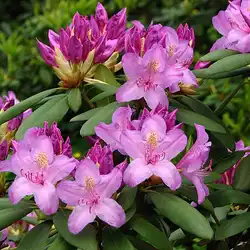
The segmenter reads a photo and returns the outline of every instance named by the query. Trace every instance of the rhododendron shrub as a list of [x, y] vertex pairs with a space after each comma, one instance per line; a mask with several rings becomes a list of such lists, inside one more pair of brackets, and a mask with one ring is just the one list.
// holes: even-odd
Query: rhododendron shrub
[[[181, 242], [197, 242], [201, 245], [207, 245], [209, 249], [235, 249], [250, 226], [250, 215], [248, 211], [250, 184], [249, 172], [250, 162], [250, 148], [241, 141], [235, 142], [220, 118], [225, 108], [244, 83], [240, 83], [215, 111], [199, 101], [199, 87], [205, 79], [224, 78], [248, 73], [250, 61], [248, 41], [250, 32], [249, 10], [250, 4], [246, 1], [230, 1], [226, 10], [218, 13], [212, 20], [215, 28], [222, 36], [212, 47], [211, 52], [201, 58], [192, 71], [195, 43], [195, 30], [187, 24], [180, 24], [177, 29], [152, 22], [148, 27], [136, 20], [127, 28], [126, 8], [110, 17], [102, 4], [98, 3], [94, 15], [84, 16], [77, 12], [67, 26], [58, 31], [48, 30], [49, 46], [37, 39], [37, 44], [42, 58], [52, 69], [58, 77], [58, 88], [46, 90], [20, 102], [12, 91], [0, 98], [0, 231], [0, 249], [41, 250], [45, 249], [118, 250], [148, 249], [169, 250]], [[86, 152], [83, 156], [75, 150], [76, 146], [72, 137], [73, 133], [78, 135], [77, 140]], [[61, 128], [62, 120], [64, 126], [74, 122], [74, 132], [68, 134]]]

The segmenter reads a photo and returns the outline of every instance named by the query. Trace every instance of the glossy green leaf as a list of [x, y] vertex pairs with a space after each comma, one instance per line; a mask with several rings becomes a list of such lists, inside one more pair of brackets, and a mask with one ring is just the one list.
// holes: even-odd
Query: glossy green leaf
[[236, 190], [219, 190], [215, 192], [213, 192], [211, 193], [208, 198], [210, 200], [214, 207], [218, 207], [228, 205], [233, 203], [240, 204], [246, 204], [250, 205], [250, 195]]
[[72, 89], [71, 89], [68, 95], [68, 103], [70, 108], [76, 113], [80, 108], [82, 104], [82, 99], [81, 92], [79, 88], [74, 88]]
[[211, 239], [213, 236], [213, 231], [209, 223], [203, 215], [199, 211], [194, 208], [188, 203], [182, 199], [174, 195], [165, 193], [164, 194], [153, 192], [148, 194], [153, 203], [158, 211], [163, 215], [170, 220], [175, 224], [179, 226], [183, 229], [198, 236], [199, 237], [205, 239]]
[[21, 219], [31, 212], [32, 212], [34, 207], [32, 203], [24, 203], [20, 202], [22, 203], [15, 205], [10, 206], [12, 207], [6, 207], [8, 208], [1, 209], [0, 216], [0, 230], [1, 230], [12, 224], [17, 221]]
[[89, 83], [86, 85], [90, 85], [96, 87], [98, 89], [103, 91], [104, 92], [112, 93], [115, 94], [118, 88], [118, 86], [110, 85], [103, 81], [95, 79], [86, 79], [85, 77], [85, 80]]
[[244, 153], [243, 151], [235, 151], [227, 157], [223, 159], [214, 165], [213, 166], [213, 171], [214, 171], [221, 174], [222, 173], [223, 173], [234, 165], [243, 157]]
[[143, 218], [137, 217], [131, 221], [130, 222], [129, 224], [131, 228], [143, 237], [143, 239], [153, 246], [157, 248], [159, 250], [170, 250], [173, 248], [172, 247], [168, 239], [163, 232], [162, 232], [152, 224]]
[[169, 238], [170, 241], [175, 241], [180, 240], [184, 238], [186, 237], [184, 236], [186, 236], [181, 228], [178, 229], [172, 232]]
[[81, 136], [87, 136], [95, 134], [95, 127], [101, 122], [110, 123], [112, 120], [112, 116], [115, 110], [119, 107], [123, 105], [124, 104], [119, 104], [115, 102], [113, 102], [104, 107], [101, 108], [100, 111], [99, 111], [86, 122], [85, 122], [80, 131]]
[[135, 250], [135, 249], [127, 237], [118, 230], [112, 229], [109, 227], [105, 227], [102, 234], [103, 245], [103, 249], [106, 250]]
[[70, 120], [70, 122], [83, 121], [89, 120], [89, 119], [95, 115], [101, 110], [102, 110], [101, 106], [100, 108], [91, 109], [85, 112], [74, 117]]
[[187, 110], [181, 109], [179, 109], [177, 113], [177, 120], [180, 122], [184, 122], [184, 123], [192, 126], [196, 123], [204, 126], [207, 130], [222, 133], [226, 133], [226, 131], [224, 127], [220, 124], [215, 121], [210, 119], [205, 116], [198, 114], [195, 112]]
[[67, 97], [59, 97], [53, 99], [49, 101], [39, 108], [32, 113], [29, 117], [25, 119], [19, 128], [15, 136], [17, 140], [18, 140], [22, 139], [24, 135], [27, 130], [28, 129], [32, 127], [42, 127], [45, 121], [47, 121], [51, 125], [54, 121], [59, 122], [64, 117], [67, 112], [69, 108], [67, 100]]
[[217, 61], [221, 59], [232, 55], [239, 54], [239, 52], [234, 50], [224, 49], [226, 50], [217, 50], [210, 52], [199, 59], [199, 61]]
[[65, 240], [72, 245], [79, 248], [83, 250], [96, 250], [98, 249], [98, 245], [96, 237], [96, 232], [92, 225], [89, 225], [85, 227], [83, 231], [76, 235], [73, 234], [69, 232], [67, 223], [68, 219], [69, 213], [65, 211], [59, 211], [53, 218], [54, 223], [56, 228], [60, 234], [64, 239]]
[[131, 237], [133, 236], [128, 236], [128, 238], [130, 241], [134, 246], [137, 250], [156, 250], [156, 248], [147, 243], [139, 238]]
[[115, 93], [111, 92], [103, 92], [99, 94], [94, 97], [89, 101], [93, 102], [97, 102], [106, 98], [107, 97], [111, 96]]
[[10, 198], [0, 198], [0, 210], [7, 208], [11, 208], [18, 207], [22, 208], [23, 206], [23, 208], [32, 207], [34, 204], [32, 202], [24, 200], [22, 200], [16, 205], [13, 204], [9, 199]]
[[101, 64], [99, 65], [98, 65], [97, 69], [96, 69], [94, 78], [98, 80], [100, 80], [110, 85], [116, 86], [118, 87], [120, 86], [118, 82], [117, 82], [113, 73], [105, 66]]
[[135, 199], [137, 192], [137, 187], [133, 187], [133, 188], [127, 186], [125, 187], [124, 187], [120, 194], [119, 194], [117, 202], [122, 206], [125, 211], [127, 211], [132, 205]]
[[218, 240], [222, 240], [237, 234], [242, 232], [250, 227], [250, 212], [249, 212], [236, 216], [233, 218], [229, 220], [225, 220], [221, 222], [220, 226], [216, 229], [215, 234], [215, 239]]
[[126, 214], [126, 222], [128, 222], [134, 215], [136, 211], [136, 205], [134, 202], [131, 207], [125, 212]]
[[249, 154], [246, 158], [242, 159], [240, 163], [237, 168], [237, 170], [235, 173], [233, 183], [233, 187], [238, 190], [245, 191], [249, 191], [250, 189], [250, 156]]
[[43, 92], [37, 94], [31, 97], [30, 97], [23, 101], [13, 106], [4, 112], [0, 114], [0, 125], [13, 118], [25, 111], [44, 98], [52, 94], [57, 90], [59, 89], [55, 88], [53, 89], [47, 90]]
[[76, 248], [76, 247], [71, 245], [64, 240], [59, 234], [56, 239], [54, 241], [50, 246], [48, 249], [49, 250], [75, 250]]
[[17, 248], [17, 250], [44, 250], [47, 240], [49, 236], [49, 232], [52, 225], [52, 221], [46, 221], [36, 226], [24, 236], [24, 237], [18, 245]]

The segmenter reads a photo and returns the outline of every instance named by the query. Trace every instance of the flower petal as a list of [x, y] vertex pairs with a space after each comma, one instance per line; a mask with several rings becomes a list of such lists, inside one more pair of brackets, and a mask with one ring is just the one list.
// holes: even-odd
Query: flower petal
[[36, 189], [34, 193], [35, 201], [40, 210], [47, 215], [55, 214], [58, 209], [59, 203], [59, 199], [56, 193], [56, 189], [55, 186], [50, 183], [46, 181], [45, 181], [44, 185]]
[[68, 224], [69, 231], [74, 234], [77, 234], [81, 232], [89, 223], [93, 222], [96, 216], [94, 213], [90, 213], [90, 208], [87, 206], [76, 206], [76, 207], [73, 211], [69, 217]]
[[122, 58], [122, 65], [125, 73], [128, 77], [130, 79], [134, 79], [138, 77], [143, 71], [142, 62], [142, 58], [137, 55], [138, 54], [132, 53], [126, 53]]
[[151, 109], [154, 109], [160, 104], [168, 107], [169, 104], [167, 96], [164, 89], [159, 86], [158, 85], [155, 89], [151, 89], [145, 93], [145, 99], [148, 105]]
[[170, 189], [174, 190], [178, 189], [181, 185], [182, 180], [180, 175], [174, 164], [169, 161], [165, 160], [161, 161], [158, 161], [155, 165], [151, 165], [151, 167], [153, 174], [160, 177], [163, 181]]
[[134, 187], [141, 183], [145, 180], [152, 176], [153, 174], [151, 170], [144, 160], [140, 158], [137, 158], [131, 162], [127, 168], [124, 173], [123, 179], [125, 183], [126, 184], [131, 187]]
[[8, 192], [9, 196], [9, 198], [13, 204], [17, 204], [21, 199], [27, 195], [32, 195], [36, 189], [37, 188], [39, 188], [39, 186], [31, 183], [26, 178], [22, 177], [18, 178], [18, 176], [14, 181], [10, 187]]
[[123, 209], [115, 200], [107, 198], [106, 198], [98, 202], [95, 208], [95, 212], [98, 217], [105, 222], [110, 225], [117, 228], [121, 227], [125, 222], [126, 221], [126, 217], [125, 213]]

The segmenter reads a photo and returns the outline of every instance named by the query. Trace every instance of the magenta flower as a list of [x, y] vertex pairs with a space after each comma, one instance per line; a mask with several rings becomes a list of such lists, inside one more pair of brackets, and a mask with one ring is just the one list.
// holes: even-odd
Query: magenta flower
[[238, 51], [244, 53], [250, 52], [249, 44], [250, 40], [250, 24], [249, 5], [248, 1], [243, 0], [241, 1], [229, 1], [229, 5], [225, 11], [220, 11], [217, 16], [213, 17], [213, 24], [215, 28], [222, 36], [221, 38], [217, 40], [211, 49], [211, 51], [221, 49], [230, 49]]
[[180, 24], [177, 29], [177, 34], [180, 40], [184, 40], [188, 41], [190, 47], [194, 48], [195, 46], [195, 36], [193, 28], [189, 28], [188, 24], [183, 25], [181, 24]]
[[33, 139], [32, 144], [21, 144], [21, 145], [9, 161], [9, 169], [2, 169], [2, 171], [12, 171], [17, 177], [9, 189], [9, 199], [16, 205], [25, 195], [34, 195], [35, 201], [37, 205], [43, 213], [50, 215], [56, 212], [59, 204], [59, 200], [56, 193], [55, 184], [70, 174], [75, 167], [76, 164], [74, 160], [64, 155], [57, 156], [54, 154], [52, 142], [47, 136], [39, 136]]
[[76, 206], [69, 218], [68, 227], [71, 233], [76, 234], [83, 230], [85, 226], [94, 221], [96, 217], [98, 217], [108, 224], [114, 227], [121, 227], [125, 222], [125, 214], [123, 208], [114, 200], [110, 198], [121, 186], [122, 178], [122, 171], [117, 167], [109, 174], [104, 176], [100, 175], [98, 167], [90, 159], [86, 159], [81, 162], [76, 171], [75, 177], [75, 181], [66, 180], [61, 182], [60, 183], [57, 188], [57, 193], [60, 199], [65, 203], [71, 206]]
[[106, 124], [102, 122], [97, 126], [95, 128], [96, 135], [106, 142], [110, 147], [112, 151], [117, 150], [118, 150], [122, 153], [124, 153], [123, 147], [120, 142], [120, 139], [122, 132], [128, 129], [133, 129], [133, 127], [131, 121], [132, 111], [130, 107], [129, 106], [127, 107], [121, 107], [116, 110], [113, 114], [112, 119], [112, 123], [110, 124]]
[[113, 169], [114, 167], [112, 151], [111, 152], [110, 146], [106, 146], [102, 147], [100, 140], [97, 140], [94, 146], [88, 151], [87, 156], [89, 158], [98, 166], [99, 166], [99, 170], [101, 175], [109, 174]]
[[127, 168], [124, 173], [124, 183], [132, 187], [136, 186], [153, 175], [159, 176], [167, 186], [174, 190], [180, 187], [181, 183], [181, 177], [178, 170], [170, 160], [177, 156], [185, 147], [187, 142], [187, 138], [182, 130], [176, 128], [171, 130], [166, 133], [166, 124], [163, 118], [156, 114], [153, 118], [146, 119], [142, 127], [141, 131], [134, 131], [126, 130], [121, 136], [121, 143], [126, 153], [133, 159]]
[[203, 203], [205, 198], [209, 193], [209, 189], [204, 183], [204, 176], [208, 175], [207, 169], [202, 168], [206, 162], [208, 158], [211, 144], [208, 140], [209, 139], [204, 127], [195, 123], [195, 127], [197, 132], [197, 137], [196, 141], [189, 151], [185, 155], [176, 166], [186, 178], [188, 178], [195, 186], [197, 191], [198, 197], [198, 202], [199, 204]]
[[95, 70], [94, 64], [104, 63], [107, 62], [107, 67], [113, 67], [116, 63], [116, 59], [112, 59], [113, 61], [106, 62], [114, 53], [123, 50], [124, 37], [126, 26], [126, 9], [123, 9], [108, 20], [107, 12], [100, 2], [97, 4], [95, 17], [81, 16], [78, 12], [74, 16], [72, 22], [66, 29], [61, 29], [58, 34], [51, 30], [49, 30], [48, 35], [50, 46], [48, 46], [39, 41], [38, 42], [38, 47], [45, 62], [52, 67], [57, 75], [63, 82], [63, 87], [74, 87], [79, 85], [83, 81], [85, 77], [93, 77]]
[[0, 232], [1, 236], [0, 234], [0, 249], [11, 249], [16, 247], [16, 244], [13, 242], [8, 240], [8, 228], [6, 228], [1, 231]]
[[116, 98], [118, 102], [128, 102], [134, 100], [138, 100], [144, 97], [149, 107], [153, 109], [159, 104], [161, 104], [164, 106], [168, 106], [168, 99], [165, 92], [165, 88], [170, 86], [171, 82], [166, 80], [167, 75], [166, 62], [167, 58], [163, 48], [159, 44], [153, 48], [147, 51], [143, 57], [143, 59], [136, 54], [130, 53], [125, 54], [122, 59], [123, 68], [128, 78], [127, 82], [119, 88], [116, 94]]

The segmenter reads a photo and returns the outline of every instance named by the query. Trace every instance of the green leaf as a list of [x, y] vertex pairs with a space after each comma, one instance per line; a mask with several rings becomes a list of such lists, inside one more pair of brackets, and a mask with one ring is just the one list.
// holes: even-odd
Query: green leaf
[[86, 122], [85, 122], [80, 131], [81, 136], [87, 136], [95, 134], [95, 127], [101, 122], [110, 123], [112, 120], [112, 116], [114, 112], [116, 109], [125, 104], [119, 104], [115, 102], [113, 102], [104, 107], [101, 108], [100, 111], [99, 111]]
[[128, 222], [134, 215], [136, 211], [136, 205], [134, 202], [131, 207], [126, 211], [126, 222]]
[[172, 232], [169, 238], [170, 241], [175, 241], [180, 240], [184, 238], [186, 237], [184, 236], [186, 236], [181, 228], [178, 229]]
[[80, 108], [82, 104], [82, 101], [81, 92], [79, 88], [73, 88], [75, 89], [71, 89], [68, 95], [68, 103], [70, 108], [76, 113]]
[[142, 236], [145, 240], [146, 241], [153, 246], [154, 246], [159, 250], [170, 250], [173, 248], [172, 247], [168, 239], [163, 232], [162, 232], [157, 228], [149, 222], [142, 218], [138, 217], [136, 217], [136, 218], [131, 221], [130, 221], [129, 225], [130, 225], [132, 229]]
[[55, 88], [53, 89], [47, 90], [43, 92], [37, 94], [13, 106], [4, 112], [0, 114], [0, 125], [15, 117], [28, 109], [41, 100], [46, 97], [52, 94], [57, 90], [59, 89]]
[[67, 222], [68, 224], [68, 219], [69, 213], [65, 211], [59, 211], [53, 218], [54, 223], [56, 228], [60, 234], [64, 239], [65, 240], [72, 245], [79, 248], [83, 250], [96, 250], [98, 249], [98, 245], [96, 237], [96, 232], [92, 225], [89, 225], [85, 227], [83, 231], [76, 235], [73, 234], [69, 232]]
[[227, 205], [234, 203], [239, 204], [245, 204], [250, 205], [250, 195], [236, 190], [219, 190], [215, 192], [213, 192], [211, 193], [208, 198], [210, 200], [214, 207], [219, 207]]
[[212, 167], [214, 171], [221, 174], [222, 173], [223, 173], [234, 165], [242, 158], [245, 153], [246, 152], [240, 151], [235, 151], [227, 157], [223, 159], [217, 163]]
[[220, 124], [210, 119], [205, 116], [195, 113], [197, 112], [188, 111], [190, 110], [179, 109], [177, 113], [177, 120], [184, 123], [192, 126], [196, 123], [204, 126], [207, 130], [222, 133], [226, 133], [226, 131], [224, 127]]
[[242, 232], [250, 227], [250, 212], [248, 212], [243, 214], [242, 214], [235, 217], [229, 220], [225, 220], [221, 222], [221, 224], [216, 230], [215, 235], [215, 239], [218, 240], [222, 240], [228, 238], [241, 232]]
[[94, 97], [89, 101], [93, 102], [97, 102], [106, 98], [107, 97], [111, 96], [115, 93], [111, 92], [103, 92], [99, 94]]
[[18, 245], [17, 248], [17, 250], [44, 250], [45, 246], [46, 246], [46, 242], [49, 236], [49, 232], [52, 225], [52, 221], [46, 221], [36, 226], [24, 236], [24, 237]]
[[241, 160], [240, 164], [238, 166], [234, 176], [233, 185], [234, 188], [243, 191], [249, 191], [250, 189], [250, 155], [248, 155], [248, 156]]
[[144, 241], [138, 238], [132, 237], [133, 236], [128, 236], [128, 238], [130, 241], [134, 246], [137, 250], [156, 250], [156, 248], [155, 248]]
[[11, 208], [18, 207], [22, 208], [23, 206], [23, 208], [27, 207], [31, 207], [35, 204], [31, 203], [33, 202], [22, 200], [16, 205], [15, 205], [11, 202], [10, 201], [8, 198], [0, 198], [0, 210], [7, 208]]
[[97, 69], [96, 69], [94, 78], [98, 80], [100, 80], [110, 85], [116, 86], [119, 87], [120, 85], [116, 80], [114, 74], [105, 66], [101, 64], [99, 65], [98, 65]]
[[42, 127], [45, 121], [46, 121], [51, 125], [54, 121], [59, 122], [64, 117], [67, 112], [69, 108], [67, 100], [67, 97], [59, 97], [51, 100], [46, 103], [42, 106], [36, 110], [26, 119], [23, 122], [19, 128], [16, 134], [15, 138], [18, 140], [22, 139], [24, 135], [27, 130], [28, 129], [32, 127]]
[[233, 189], [232, 186], [230, 186], [223, 184], [209, 184], [209, 188], [210, 187], [217, 190], [232, 190]]
[[53, 243], [52, 243], [48, 249], [49, 250], [74, 250], [77, 248], [73, 246], [68, 243], [67, 243], [59, 234]]
[[230, 102], [240, 89], [240, 88], [244, 86], [245, 82], [243, 80], [230, 94], [226, 97], [220, 105], [215, 111], [215, 114], [219, 115], [223, 112], [225, 108]]
[[100, 111], [102, 110], [102, 107], [99, 108], [91, 109], [85, 112], [74, 117], [69, 121], [71, 122], [80, 121], [84, 121], [88, 120], [95, 115]]
[[110, 227], [105, 227], [103, 231], [102, 237], [103, 243], [103, 249], [106, 250], [135, 250], [135, 249], [131, 243], [124, 234], [123, 234], [118, 230], [111, 229]]
[[154, 192], [148, 194], [148, 195], [159, 212], [174, 223], [179, 226], [183, 229], [198, 236], [199, 237], [205, 239], [212, 239], [213, 235], [213, 231], [209, 223], [203, 215], [197, 210], [185, 201], [178, 197], [174, 195], [166, 193], [162, 194]]
[[199, 61], [205, 61], [203, 62], [210, 61], [217, 61], [221, 59], [235, 54], [239, 54], [239, 52], [238, 51], [226, 49], [227, 50], [218, 50], [210, 52], [199, 59]]
[[131, 207], [134, 202], [137, 192], [137, 187], [132, 188], [127, 186], [125, 187], [124, 187], [120, 194], [119, 194], [117, 202], [123, 207], [124, 211], [126, 211]]
[[89, 83], [86, 85], [91, 85], [95, 87], [104, 92], [112, 93], [115, 94], [118, 88], [118, 86], [115, 86], [107, 84], [107, 83], [100, 80], [89, 78], [91, 79], [86, 78], [88, 79], [85, 78], [85, 80]]
[[1, 209], [0, 218], [0, 230], [1, 230], [9, 226], [15, 222], [21, 219], [31, 212], [33, 211], [32, 203], [26, 203], [20, 202], [20, 204], [14, 205], [11, 206], [4, 209]]
[[221, 175], [215, 172], [211, 172], [209, 175], [204, 177], [204, 183], [206, 184], [214, 182], [217, 180], [221, 179]]

